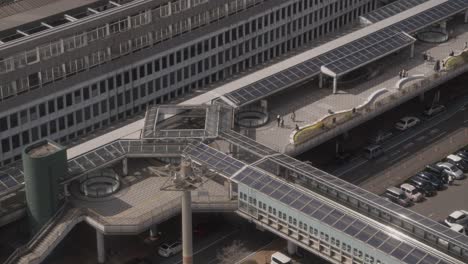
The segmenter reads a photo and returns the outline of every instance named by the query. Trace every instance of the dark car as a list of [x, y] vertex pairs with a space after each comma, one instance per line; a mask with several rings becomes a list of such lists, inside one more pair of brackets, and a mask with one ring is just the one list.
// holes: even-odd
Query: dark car
[[465, 161], [468, 162], [468, 150], [462, 149], [463, 150], [460, 150], [455, 154]]
[[439, 190], [443, 189], [444, 185], [443, 181], [436, 176], [436, 175], [426, 171], [420, 171], [422, 172], [418, 172], [414, 177], [418, 178], [427, 182], [431, 184], [435, 189]]
[[441, 168], [435, 164], [430, 164], [426, 166], [423, 170], [431, 173], [435, 175], [445, 183], [445, 184], [448, 183], [448, 176], [446, 172]]
[[418, 191], [422, 193], [427, 197], [434, 196], [436, 193], [436, 189], [430, 184], [426, 182], [415, 177], [408, 179], [407, 183], [408, 183], [414, 186]]

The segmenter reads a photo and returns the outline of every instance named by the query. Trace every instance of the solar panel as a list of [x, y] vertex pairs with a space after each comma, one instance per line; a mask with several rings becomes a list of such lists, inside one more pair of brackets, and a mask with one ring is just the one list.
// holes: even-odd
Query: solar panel
[[399, 0], [394, 2], [377, 9], [362, 16], [371, 22], [374, 23], [385, 19], [407, 10], [430, 0]]
[[[184, 151], [185, 154], [189, 156], [193, 160], [206, 165], [211, 169], [219, 173], [228, 177], [231, 177], [237, 172], [244, 167], [244, 163], [209, 146], [201, 142], [197, 144], [189, 144], [187, 148]], [[246, 174], [242, 176], [247, 176]]]

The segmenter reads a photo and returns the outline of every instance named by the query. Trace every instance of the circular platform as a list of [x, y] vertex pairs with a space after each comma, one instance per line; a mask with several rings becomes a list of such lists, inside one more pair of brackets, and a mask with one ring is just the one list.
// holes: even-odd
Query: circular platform
[[416, 35], [418, 40], [428, 43], [442, 43], [448, 41], [448, 34], [443, 32], [437, 31], [423, 31], [425, 32], [420, 32]]
[[80, 179], [80, 194], [92, 198], [97, 198], [106, 197], [117, 192], [120, 187], [120, 180], [118, 175], [111, 169], [104, 169], [99, 171], [91, 173], [87, 177]]

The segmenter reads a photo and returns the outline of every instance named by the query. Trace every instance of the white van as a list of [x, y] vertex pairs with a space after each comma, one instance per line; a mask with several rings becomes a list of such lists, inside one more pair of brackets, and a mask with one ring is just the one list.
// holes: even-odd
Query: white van
[[291, 264], [292, 262], [291, 258], [285, 255], [280, 252], [275, 252], [271, 257], [271, 264]]
[[378, 157], [383, 154], [383, 148], [379, 145], [371, 145], [364, 148], [364, 155], [368, 160], [373, 159]]

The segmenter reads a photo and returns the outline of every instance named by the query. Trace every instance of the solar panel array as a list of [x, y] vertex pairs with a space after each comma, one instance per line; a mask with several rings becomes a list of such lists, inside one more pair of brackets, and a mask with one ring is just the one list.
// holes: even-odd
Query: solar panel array
[[189, 144], [184, 151], [184, 153], [194, 160], [207, 165], [211, 169], [224, 176], [229, 177], [233, 176], [233, 175], [246, 165], [244, 163], [213, 148], [201, 142], [197, 144]]
[[376, 228], [375, 225], [368, 223], [354, 217], [315, 198], [311, 195], [303, 191], [292, 187], [276, 179], [261, 171], [250, 167], [247, 167], [232, 178], [236, 181], [260, 192], [271, 198], [316, 220], [365, 243], [397, 259], [403, 263], [414, 264], [414, 263], [437, 264], [446, 263], [439, 258], [427, 252], [417, 248], [404, 242], [396, 236], [392, 236], [385, 232]]
[[[344, 71], [363, 65], [374, 59], [405, 46], [414, 39], [390, 28], [385, 28], [365, 36], [320, 55], [258, 81], [252, 84], [231, 92], [224, 96], [239, 106], [245, 105], [282, 90], [294, 84], [319, 74], [321, 70], [321, 66], [328, 66], [329, 65], [339, 71], [342, 66]], [[348, 57], [351, 53], [356, 59], [356, 61], [350, 61], [350, 65], [343, 65], [353, 57]], [[398, 39], [390, 42], [388, 40], [394, 38], [398, 35]], [[344, 59], [343, 63], [339, 62]]]
[[[280, 91], [300, 82], [319, 74], [321, 66], [333, 68], [338, 72], [345, 72], [363, 65], [374, 59], [387, 54], [393, 51], [408, 45], [412, 39], [400, 32], [413, 33], [422, 28], [426, 27], [468, 8], [468, 0], [450, 0], [428, 10], [420, 13], [351, 42], [318, 56], [262, 79], [256, 82], [226, 94], [224, 96], [234, 103], [239, 107], [258, 100]], [[399, 12], [405, 8], [411, 8], [403, 4], [406, 0], [389, 7], [387, 13], [392, 12]], [[375, 45], [375, 39], [385, 39], [388, 41], [382, 41], [379, 45]], [[417, 5], [419, 0], [413, 0], [411, 5]], [[342, 60], [352, 52], [353, 56]], [[398, 33], [395, 40], [390, 39]], [[383, 10], [381, 16], [385, 16]]]
[[370, 22], [375, 23], [395, 15], [405, 11], [423, 3], [430, 1], [428, 0], [399, 0], [394, 2], [393, 2], [366, 14], [361, 17], [363, 17], [370, 21]]
[[0, 194], [6, 194], [11, 192], [19, 188], [24, 182], [24, 178], [23, 167], [21, 161], [18, 161], [0, 168]]
[[425, 11], [415, 15], [396, 23], [389, 27], [390, 28], [397, 31], [402, 31], [410, 34], [415, 32], [423, 28], [427, 27], [448, 17], [450, 17], [468, 8], [468, 0], [449, 0]]
[[68, 160], [68, 174], [61, 180], [69, 180], [77, 177], [81, 175], [97, 168], [103, 165], [106, 165], [110, 163], [120, 159], [124, 157], [127, 151], [125, 150], [120, 141], [115, 141], [105, 145], [84, 154], [76, 157], [72, 159]]
[[439, 237], [458, 245], [463, 248], [468, 248], [468, 237], [453, 230], [431, 219], [421, 215], [415, 212], [388, 201], [377, 195], [329, 174], [318, 169], [308, 164], [304, 163], [286, 155], [283, 154], [267, 158], [286, 167], [290, 170], [304, 177], [310, 177], [335, 190], [344, 190], [348, 195], [366, 203], [396, 218], [406, 221], [410, 220], [417, 227]]
[[381, 34], [377, 34], [373, 35], [373, 37], [375, 44], [356, 51], [346, 56], [326, 65], [326, 68], [333, 72], [338, 76], [345, 74], [365, 64], [396, 51], [401, 49], [415, 42], [415, 39], [408, 35], [401, 32], [399, 32], [393, 35], [388, 35], [385, 37]]

